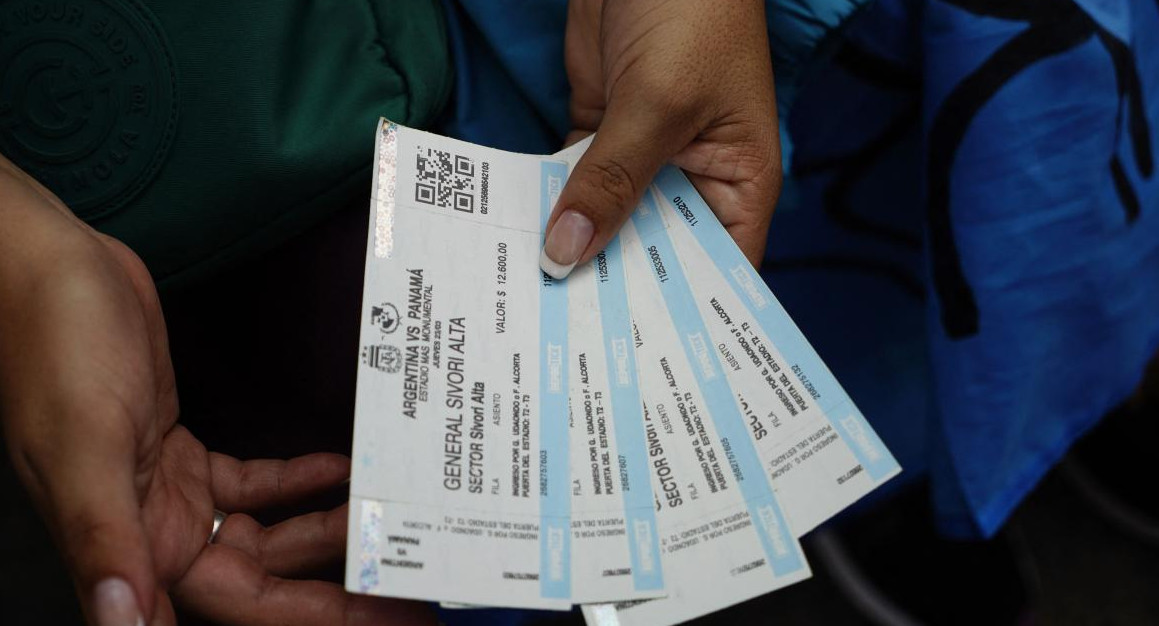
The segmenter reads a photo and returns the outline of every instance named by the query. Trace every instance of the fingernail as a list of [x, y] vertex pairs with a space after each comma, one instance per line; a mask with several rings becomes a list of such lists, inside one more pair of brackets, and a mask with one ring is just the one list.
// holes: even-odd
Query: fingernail
[[127, 582], [118, 578], [110, 578], [102, 581], [94, 587], [94, 613], [98, 626], [144, 626], [144, 621], [137, 604], [133, 590]]
[[594, 231], [594, 226], [590, 219], [582, 214], [572, 210], [567, 210], [559, 217], [548, 235], [540, 257], [540, 268], [555, 279], [563, 279], [572, 271], [580, 257], [591, 241]]

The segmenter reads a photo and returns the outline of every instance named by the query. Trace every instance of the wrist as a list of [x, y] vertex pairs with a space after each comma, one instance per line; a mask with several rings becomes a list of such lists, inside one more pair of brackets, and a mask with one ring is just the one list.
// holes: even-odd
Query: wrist
[[18, 299], [23, 291], [56, 270], [63, 263], [71, 263], [72, 252], [92, 243], [92, 237], [75, 217], [63, 207], [54, 204], [57, 200], [46, 190], [27, 179], [26, 175], [4, 160], [0, 159], [0, 299]]

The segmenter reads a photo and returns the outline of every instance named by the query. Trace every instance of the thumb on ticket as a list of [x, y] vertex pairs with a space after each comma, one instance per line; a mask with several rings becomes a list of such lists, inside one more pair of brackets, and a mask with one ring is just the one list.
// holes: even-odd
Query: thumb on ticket
[[695, 138], [697, 126], [670, 108], [660, 114], [656, 107], [632, 103], [625, 106], [610, 106], [591, 145], [575, 166], [549, 219], [540, 260], [541, 269], [555, 279], [565, 278], [577, 264], [587, 262], [606, 246], [630, 215], [660, 168], [674, 155]]

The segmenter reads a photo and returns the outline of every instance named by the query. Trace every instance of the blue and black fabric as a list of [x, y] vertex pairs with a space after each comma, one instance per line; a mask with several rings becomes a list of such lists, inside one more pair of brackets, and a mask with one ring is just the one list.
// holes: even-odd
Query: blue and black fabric
[[[1075, 439], [1132, 392], [1159, 343], [1159, 188], [1154, 173], [1156, 129], [1159, 119], [1159, 7], [1153, 0], [1000, 2], [985, 0], [878, 1], [844, 31], [831, 62], [810, 77], [789, 124], [795, 147], [792, 166], [798, 201], [775, 220], [765, 275], [906, 466], [928, 470], [942, 531], [957, 537], [990, 536]], [[818, 292], [837, 298], [854, 284], [866, 297], [835, 334], [836, 318]]]

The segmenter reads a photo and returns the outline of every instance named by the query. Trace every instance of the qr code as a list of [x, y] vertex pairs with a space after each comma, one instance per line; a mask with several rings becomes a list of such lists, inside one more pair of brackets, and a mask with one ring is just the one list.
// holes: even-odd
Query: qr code
[[475, 188], [475, 165], [472, 159], [441, 150], [429, 148], [420, 148], [417, 157], [417, 180], [415, 190], [415, 198], [417, 202], [442, 208], [449, 208], [468, 213], [474, 213], [476, 201]]

